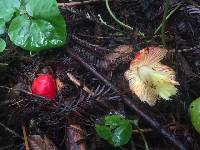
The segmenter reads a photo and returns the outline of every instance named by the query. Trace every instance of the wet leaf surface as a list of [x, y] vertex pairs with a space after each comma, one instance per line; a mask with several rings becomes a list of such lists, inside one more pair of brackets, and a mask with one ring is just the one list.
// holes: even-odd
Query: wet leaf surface
[[14, 44], [23, 48], [24, 49], [31, 51], [37, 51], [46, 49], [54, 47], [58, 47], [64, 45], [66, 41], [66, 24], [57, 7], [57, 4], [55, 0], [39, 1], [41, 0], [29, 0], [25, 5], [26, 10], [28, 14], [20, 15], [22, 16], [17, 16], [11, 23], [8, 30], [9, 36], [11, 40]]
[[13, 16], [14, 12], [18, 11], [16, 10], [19, 9], [20, 5], [20, 4], [19, 0], [1, 0], [0, 5], [0, 18], [1, 18], [5, 21], [3, 22], [7, 22], [10, 21]]

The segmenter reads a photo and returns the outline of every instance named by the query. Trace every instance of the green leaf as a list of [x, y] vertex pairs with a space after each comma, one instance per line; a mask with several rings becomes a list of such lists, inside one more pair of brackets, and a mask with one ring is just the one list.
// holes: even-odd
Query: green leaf
[[114, 130], [113, 137], [112, 136], [113, 145], [115, 146], [119, 146], [127, 144], [131, 137], [132, 133], [132, 127], [129, 121], [123, 121], [123, 124]]
[[5, 24], [11, 20], [13, 16], [13, 15], [17, 10], [18, 8], [19, 10], [20, 4], [19, 0], [0, 0], [0, 35], [5, 33]]
[[195, 100], [190, 104], [189, 111], [191, 119], [192, 124], [198, 133], [200, 134], [200, 96], [199, 98]]
[[0, 35], [3, 34], [4, 34], [5, 30], [5, 22], [3, 18], [0, 18]]
[[0, 0], [0, 19], [1, 17], [4, 21], [5, 22], [9, 22], [13, 16], [14, 12], [16, 12], [19, 7], [20, 7], [20, 3], [19, 0]]
[[105, 119], [105, 125], [107, 126], [97, 125], [96, 126], [96, 130], [98, 135], [106, 140], [112, 145], [116, 147], [119, 146], [126, 144], [127, 144], [131, 137], [132, 133], [132, 126], [131, 121], [130, 121], [126, 119], [122, 116], [118, 115], [112, 115], [110, 116], [106, 116]]
[[105, 119], [105, 125], [109, 125], [111, 129], [113, 129], [117, 127], [117, 126], [121, 126], [120, 125], [123, 120], [125, 120], [122, 116], [118, 115], [112, 115], [110, 116], [106, 116]]
[[6, 42], [1, 38], [0, 39], [0, 52], [3, 52], [5, 50], [6, 46]]
[[47, 0], [43, 1], [39, 0], [26, 0], [25, 2], [27, 14], [21, 16], [17, 16], [17, 17], [13, 19], [9, 27], [8, 33], [11, 40], [15, 45], [19, 46], [24, 49], [31, 51], [39, 51], [45, 49], [62, 46], [66, 43], [66, 25], [64, 19], [60, 13], [57, 4], [56, 0]]
[[101, 125], [96, 125], [96, 128], [95, 128], [98, 135], [102, 138], [107, 141], [111, 144], [112, 144], [112, 134], [111, 129], [105, 126]]
[[[61, 21], [65, 22], [64, 21], [63, 17], [61, 15], [57, 5], [57, 1], [55, 0], [47, 0], [43, 1], [39, 0], [28, 0], [24, 3], [26, 3], [26, 10], [29, 16], [36, 18], [40, 18], [54, 23], [59, 24], [58, 22]], [[55, 20], [55, 19], [59, 19], [60, 20]], [[62, 23], [61, 27], [63, 25]]]

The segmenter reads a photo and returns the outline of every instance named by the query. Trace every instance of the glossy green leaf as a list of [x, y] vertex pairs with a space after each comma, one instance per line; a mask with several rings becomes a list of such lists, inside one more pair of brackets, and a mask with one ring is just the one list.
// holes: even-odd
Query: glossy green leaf
[[20, 5], [20, 4], [19, 0], [0, 0], [0, 18], [3, 18], [4, 20], [4, 22], [6, 22], [10, 21], [13, 16], [14, 12], [15, 12], [19, 9]]
[[9, 27], [8, 33], [11, 40], [14, 44], [23, 48], [24, 49], [31, 51], [39, 51], [45, 49], [62, 46], [66, 43], [66, 25], [64, 19], [60, 13], [57, 4], [56, 0], [47, 0], [43, 1], [39, 0], [26, 0], [25, 2], [24, 0], [25, 7], [28, 14], [29, 15], [26, 14], [19, 16], [13, 19]]
[[20, 4], [19, 0], [0, 0], [0, 35], [5, 33], [5, 24], [10, 21], [13, 16], [14, 13], [19, 9], [20, 5]]
[[[55, 0], [27, 0], [25, 3], [26, 10], [29, 16], [36, 18], [38, 18], [46, 20], [56, 24], [60, 24], [58, 22], [63, 23], [59, 26], [61, 27], [63, 26], [64, 20], [59, 10], [57, 5], [57, 1]], [[59, 20], [56, 20], [57, 19]]]
[[130, 121], [126, 119], [122, 116], [118, 115], [112, 115], [110, 116], [106, 116], [105, 119], [105, 126], [100, 125], [96, 125], [96, 130], [98, 135], [109, 142], [112, 145], [117, 147], [128, 143], [129, 139], [131, 138], [132, 132], [132, 126]]
[[105, 126], [101, 125], [96, 125], [96, 128], [95, 128], [98, 135], [102, 138], [107, 141], [111, 144], [112, 144], [112, 134], [111, 129]]
[[123, 121], [123, 124], [114, 130], [113, 137], [112, 136], [113, 145], [115, 146], [119, 146], [127, 144], [131, 137], [132, 133], [132, 127], [130, 123], [128, 122], [130, 121]]
[[199, 98], [195, 100], [190, 104], [189, 111], [191, 119], [192, 124], [198, 133], [200, 134], [200, 96]]
[[3, 52], [5, 50], [6, 46], [6, 42], [1, 38], [0, 39], [0, 52]]
[[105, 119], [105, 125], [109, 125], [111, 129], [116, 128], [118, 125], [119, 127], [121, 123], [124, 119], [122, 116], [118, 115], [112, 115], [110, 116], [106, 116]]

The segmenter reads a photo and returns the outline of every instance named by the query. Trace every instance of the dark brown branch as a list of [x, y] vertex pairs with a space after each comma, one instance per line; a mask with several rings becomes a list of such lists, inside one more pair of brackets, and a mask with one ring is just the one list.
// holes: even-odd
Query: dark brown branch
[[75, 55], [72, 51], [68, 50], [66, 50], [71, 56], [73, 58], [83, 65], [85, 68], [91, 72], [97, 77], [101, 80], [115, 92], [120, 95], [126, 105], [128, 106], [140, 116], [146, 121], [155, 129], [161, 134], [169, 141], [178, 149], [182, 150], [186, 150], [185, 146], [182, 143], [182, 142], [177, 139], [174, 134], [173, 134], [169, 132], [158, 123], [155, 118], [146, 113], [138, 106], [137, 101], [138, 100], [133, 100], [122, 94], [121, 94], [120, 90], [119, 90], [110, 82], [106, 79], [100, 74], [94, 68], [89, 65], [82, 59], [77, 55]]

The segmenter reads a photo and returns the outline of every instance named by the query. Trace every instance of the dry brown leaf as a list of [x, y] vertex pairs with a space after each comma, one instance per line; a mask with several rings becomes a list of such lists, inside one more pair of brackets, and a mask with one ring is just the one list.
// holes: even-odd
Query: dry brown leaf
[[58, 150], [58, 149], [52, 141], [46, 137], [43, 138], [39, 135], [33, 135], [29, 136], [29, 141], [31, 150]]
[[68, 144], [68, 150], [87, 150], [87, 146], [85, 142], [85, 137], [86, 133], [85, 132], [80, 126], [75, 124], [76, 125], [69, 125], [71, 126], [67, 128], [67, 133], [68, 137], [67, 144], [68, 142], [67, 146]]
[[103, 61], [102, 60], [101, 65], [104, 69], [109, 70], [115, 70], [116, 67], [120, 64], [126, 63], [131, 60], [131, 56], [130, 58], [132, 51], [133, 53], [133, 49], [131, 45], [121, 45], [119, 46], [112, 51], [114, 52], [108, 53], [110, 54], [104, 56]]

